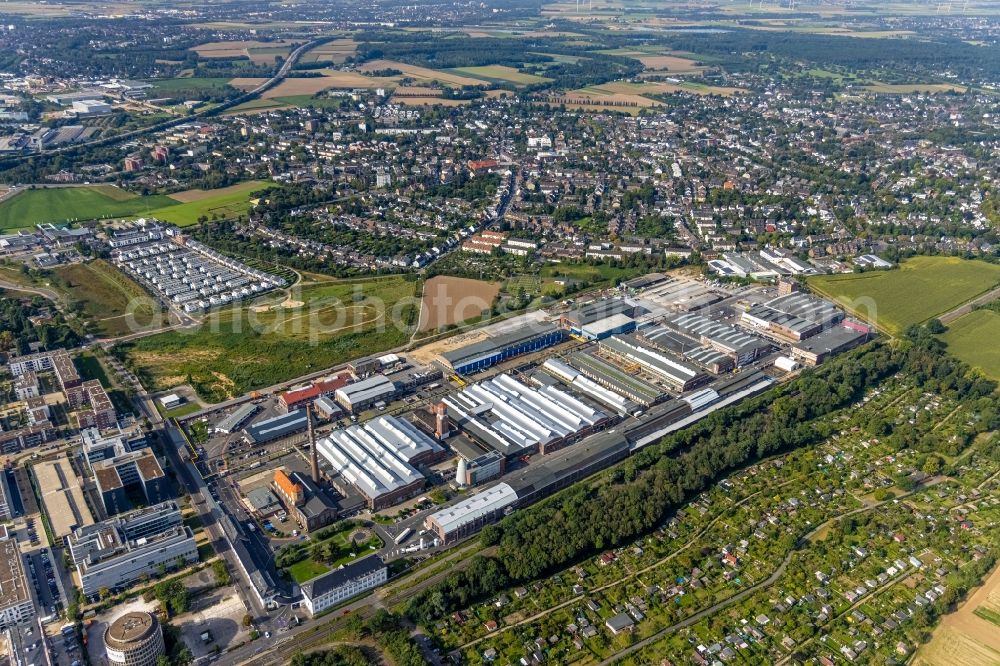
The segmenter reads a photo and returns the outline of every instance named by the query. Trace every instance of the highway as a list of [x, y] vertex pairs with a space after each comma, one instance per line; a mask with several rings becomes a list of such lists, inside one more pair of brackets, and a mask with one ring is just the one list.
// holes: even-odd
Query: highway
[[134, 130], [85, 142], [5, 158], [0, 164], [0, 168], [7, 168], [24, 161], [63, 154], [73, 154], [83, 149], [113, 145], [194, 121], [222, 113], [245, 102], [255, 99], [284, 80], [302, 54], [336, 37], [329, 36], [316, 39], [301, 45], [292, 52], [273, 76], [257, 87], [216, 107], [195, 112], [189, 115], [172, 119]]

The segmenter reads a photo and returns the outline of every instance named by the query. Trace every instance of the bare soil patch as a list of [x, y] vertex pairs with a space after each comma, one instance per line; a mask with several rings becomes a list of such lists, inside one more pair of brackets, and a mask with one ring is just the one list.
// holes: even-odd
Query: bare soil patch
[[455, 324], [480, 315], [483, 310], [490, 308], [500, 289], [500, 284], [457, 277], [437, 276], [427, 281], [423, 290], [419, 331], [433, 330], [446, 325]]

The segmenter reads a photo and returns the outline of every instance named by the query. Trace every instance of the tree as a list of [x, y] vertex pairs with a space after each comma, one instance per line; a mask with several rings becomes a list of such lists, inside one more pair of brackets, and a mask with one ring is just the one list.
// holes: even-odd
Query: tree
[[927, 322], [926, 327], [930, 333], [937, 335], [943, 334], [947, 331], [947, 327], [942, 323], [940, 319], [934, 318]]
[[253, 620], [252, 616], [248, 613], [243, 616], [242, 621], [242, 626], [245, 628], [249, 628], [253, 624]]

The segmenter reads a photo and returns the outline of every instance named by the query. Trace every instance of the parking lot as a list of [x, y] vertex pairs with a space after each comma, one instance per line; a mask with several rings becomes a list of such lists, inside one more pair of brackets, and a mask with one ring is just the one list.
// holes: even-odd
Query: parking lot
[[230, 644], [248, 639], [247, 629], [242, 626], [242, 620], [247, 611], [234, 586], [226, 586], [214, 590], [197, 598], [193, 603], [190, 611], [173, 619], [172, 624], [179, 627], [184, 641], [196, 659], [226, 650]]

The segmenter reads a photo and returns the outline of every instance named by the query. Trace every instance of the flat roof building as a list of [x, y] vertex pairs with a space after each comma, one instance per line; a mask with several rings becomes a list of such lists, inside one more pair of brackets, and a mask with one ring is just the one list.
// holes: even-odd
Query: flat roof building
[[456, 373], [461, 374], [474, 373], [518, 355], [538, 350], [556, 344], [564, 339], [566, 333], [554, 324], [543, 323], [526, 326], [513, 332], [495, 336], [451, 351], [444, 352], [440, 355], [443, 362]]
[[636, 326], [635, 320], [631, 317], [622, 313], [618, 313], [592, 322], [581, 326], [579, 330], [579, 335], [589, 340], [602, 340], [613, 335], [629, 333], [635, 330]]
[[825, 330], [807, 340], [796, 343], [791, 347], [792, 357], [808, 366], [815, 366], [821, 364], [827, 359], [861, 345], [871, 339], [871, 332], [865, 327], [839, 325]]
[[244, 440], [251, 445], [263, 444], [301, 432], [307, 429], [308, 417], [305, 409], [298, 409], [291, 412], [254, 423], [244, 428], [243, 433]]
[[389, 402], [396, 394], [397, 390], [393, 382], [383, 375], [375, 375], [352, 384], [348, 384], [336, 390], [334, 394], [335, 399], [346, 411], [355, 412], [361, 411], [379, 402]]
[[175, 527], [181, 526], [183, 522], [180, 509], [176, 502], [169, 501], [113, 517], [105, 521], [74, 529], [65, 539], [71, 562], [76, 565], [130, 540], [135, 540], [151, 537]]
[[111, 515], [124, 512], [133, 507], [128, 495], [129, 488], [140, 490], [147, 504], [153, 504], [165, 501], [171, 497], [170, 485], [155, 455], [148, 449], [143, 449], [96, 462], [92, 466], [96, 485], [107, 514]]
[[34, 615], [34, 607], [29, 589], [29, 584], [16, 538], [9, 534], [6, 526], [0, 525], [0, 630], [9, 628]]
[[77, 564], [82, 589], [87, 597], [95, 597], [104, 587], [113, 592], [125, 589], [147, 576], [154, 574], [161, 568], [169, 570], [198, 561], [198, 548], [192, 531], [185, 525], [176, 525], [159, 532], [135, 539], [126, 539], [118, 530], [105, 532], [104, 548], [93, 552]]
[[635, 315], [636, 308], [623, 299], [619, 298], [604, 298], [580, 305], [560, 317], [560, 324], [575, 334], [581, 334], [585, 326], [620, 315], [631, 320]]
[[82, 527], [94, 524], [94, 518], [83, 495], [82, 483], [75, 474], [67, 458], [63, 456], [51, 461], [41, 461], [34, 465], [33, 470], [46, 512], [51, 522], [52, 531], [55, 537], [60, 540], [78, 527]]
[[216, 432], [227, 434], [231, 434], [241, 428], [245, 422], [259, 410], [258, 406], [250, 402], [241, 405], [233, 412], [220, 421], [214, 428]]
[[507, 483], [500, 483], [492, 487], [479, 492], [457, 503], [429, 515], [424, 522], [424, 527], [434, 532], [443, 542], [447, 544], [479, 531], [482, 527], [496, 520], [517, 501], [517, 494]]

